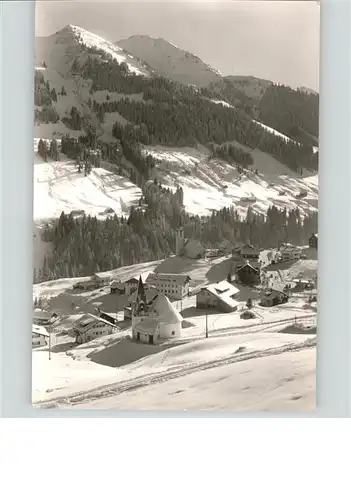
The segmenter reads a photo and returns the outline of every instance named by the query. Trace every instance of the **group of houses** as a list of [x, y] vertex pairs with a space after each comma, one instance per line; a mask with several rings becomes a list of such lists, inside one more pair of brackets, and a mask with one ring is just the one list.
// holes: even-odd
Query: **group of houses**
[[214, 259], [231, 252], [233, 246], [228, 240], [224, 240], [219, 246], [218, 248], [207, 248], [204, 246], [197, 240], [190, 238], [185, 238], [184, 233], [184, 227], [179, 227], [176, 232], [176, 255], [182, 257], [193, 259]]
[[[180, 300], [190, 295], [190, 277], [186, 274], [151, 272], [144, 281], [141, 277], [132, 277], [124, 281], [114, 280], [109, 285], [108, 280], [97, 275], [79, 281], [74, 285], [74, 289], [89, 291], [110, 285], [110, 294], [123, 295], [126, 299], [124, 309], [124, 319], [132, 322], [132, 338], [137, 341], [155, 344], [180, 336], [182, 331], [182, 316], [175, 308], [171, 301]], [[249, 244], [235, 247], [227, 240], [217, 249], [206, 249], [197, 241], [184, 238], [183, 228], [178, 228], [176, 240], [176, 255], [194, 259], [203, 258], [215, 258], [226, 253], [231, 253], [231, 270], [226, 280], [208, 284], [196, 290], [196, 308], [205, 310], [214, 309], [224, 313], [228, 313], [238, 310], [240, 290], [233, 283], [251, 287], [259, 286], [262, 276], [261, 249]], [[97, 309], [96, 314], [84, 314], [73, 325], [73, 330], [77, 344], [88, 342], [101, 336], [109, 335], [118, 329], [116, 316]], [[47, 345], [49, 335], [45, 327], [56, 321], [58, 315], [35, 310], [33, 322], [33, 345]], [[270, 307], [285, 303], [289, 300], [289, 290], [268, 288], [262, 292], [260, 305]], [[282, 244], [278, 250], [280, 261], [297, 260], [303, 257], [301, 249], [289, 244]], [[294, 284], [294, 289], [310, 290], [314, 287], [309, 280], [300, 279]], [[309, 240], [309, 247], [318, 248], [318, 234], [313, 234]]]

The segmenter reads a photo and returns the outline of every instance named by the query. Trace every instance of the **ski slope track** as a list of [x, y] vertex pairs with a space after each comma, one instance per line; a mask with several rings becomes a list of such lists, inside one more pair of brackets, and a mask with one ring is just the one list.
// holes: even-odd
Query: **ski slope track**
[[248, 360], [277, 355], [288, 352], [297, 352], [306, 349], [316, 347], [316, 339], [309, 339], [306, 341], [273, 348], [269, 349], [240, 354], [240, 348], [232, 355], [208, 362], [192, 363], [180, 369], [172, 369], [160, 374], [154, 374], [137, 377], [128, 381], [99, 387], [91, 391], [86, 391], [73, 394], [68, 397], [55, 398], [44, 402], [37, 402], [33, 406], [47, 409], [69, 407], [93, 401], [112, 397], [117, 395], [164, 382], [191, 374], [198, 371], [202, 371]]

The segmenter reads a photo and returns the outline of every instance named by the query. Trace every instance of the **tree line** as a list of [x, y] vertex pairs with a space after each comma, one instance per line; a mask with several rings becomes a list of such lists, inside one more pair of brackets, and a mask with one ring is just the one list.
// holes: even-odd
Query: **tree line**
[[[318, 166], [318, 156], [314, 154], [311, 145], [300, 145], [293, 141], [289, 142], [265, 130], [257, 124], [243, 111], [221, 106], [204, 97], [204, 91], [190, 86], [185, 86], [162, 77], [147, 78], [140, 75], [129, 74], [125, 67], [111, 60], [103, 61], [89, 56], [84, 64], [74, 67], [82, 77], [92, 82], [92, 93], [97, 90], [105, 90], [128, 94], [142, 93], [144, 101], [135, 101], [125, 98], [118, 101], [109, 101], [102, 103], [93, 102], [93, 108], [102, 122], [106, 112], [117, 111], [130, 123], [144, 131], [140, 141], [144, 144], [159, 144], [169, 146], [195, 146], [199, 143], [205, 145], [212, 142], [220, 145], [227, 142], [236, 141], [253, 149], [257, 148], [289, 166], [292, 170], [299, 171], [302, 167], [316, 170]], [[96, 49], [90, 49], [91, 54]]]
[[311, 233], [317, 231], [317, 213], [312, 213], [302, 219], [299, 210], [281, 210], [274, 206], [270, 207], [265, 215], [257, 214], [249, 208], [246, 217], [240, 217], [234, 207], [213, 211], [210, 216], [202, 217], [188, 214], [183, 210], [183, 189], [178, 189], [174, 192], [161, 186], [156, 180], [145, 182], [141, 202], [144, 208], [136, 207], [131, 208], [129, 217], [119, 217], [115, 215], [104, 220], [85, 215], [80, 218], [74, 218], [72, 214], [62, 213], [59, 219], [46, 226], [42, 238], [52, 243], [53, 251], [46, 257], [43, 268], [37, 274], [36, 280], [41, 281], [63, 277], [85, 276], [123, 266], [165, 258], [175, 252], [176, 230], [181, 224], [184, 228], [185, 236], [199, 241], [206, 247], [216, 247], [224, 240], [228, 240], [235, 245], [248, 242], [258, 247], [267, 248], [275, 247], [286, 240], [298, 245], [306, 243]]

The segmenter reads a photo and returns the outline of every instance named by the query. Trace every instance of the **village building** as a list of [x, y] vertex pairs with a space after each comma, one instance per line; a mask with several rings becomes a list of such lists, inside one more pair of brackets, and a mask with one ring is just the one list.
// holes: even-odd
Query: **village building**
[[232, 252], [232, 258], [235, 260], [259, 260], [260, 255], [261, 251], [257, 248], [250, 244], [245, 244], [240, 246], [233, 249]]
[[[131, 295], [128, 300], [128, 304], [125, 305], [124, 310], [124, 320], [132, 320], [133, 308], [135, 305], [138, 299], [138, 290], [135, 290]], [[150, 285], [146, 284], [144, 284], [144, 288], [145, 298], [146, 304], [150, 305], [157, 295], [159, 293], [156, 288]]]
[[86, 291], [92, 290], [103, 287], [104, 286], [108, 284], [108, 279], [106, 278], [102, 278], [95, 274], [89, 278], [78, 282], [73, 285], [73, 289], [85, 290]]
[[46, 326], [53, 324], [58, 318], [58, 314], [54, 312], [50, 312], [37, 309], [36, 308], [33, 312], [33, 321], [35, 325], [48, 325]]
[[217, 309], [225, 313], [237, 310], [239, 302], [234, 298], [238, 296], [239, 290], [226, 280], [220, 282], [208, 285], [200, 289], [196, 296], [196, 307], [200, 309]]
[[280, 260], [284, 262], [286, 261], [295, 260], [300, 260], [302, 255], [302, 249], [296, 247], [292, 245], [287, 246], [286, 244], [279, 249], [280, 256]]
[[254, 286], [260, 283], [260, 274], [261, 276], [260, 268], [252, 265], [248, 260], [244, 265], [240, 266], [236, 269], [237, 281], [242, 284], [250, 286]]
[[115, 280], [110, 284], [110, 293], [112, 294], [123, 295], [125, 292], [125, 284], [119, 281]]
[[219, 257], [221, 254], [221, 252], [219, 248], [210, 248], [205, 250], [205, 258], [209, 259]]
[[293, 286], [291, 287], [293, 292], [312, 290], [315, 288], [315, 284], [312, 280], [295, 278], [297, 279], [292, 279], [292, 284]]
[[98, 308], [97, 309], [97, 316], [102, 319], [111, 324], [114, 325], [117, 323], [117, 314], [115, 313], [109, 313], [102, 311]]
[[49, 344], [49, 341], [50, 335], [46, 329], [45, 327], [33, 324], [32, 327], [32, 348], [35, 348], [44, 346]]
[[150, 344], [158, 344], [165, 340], [180, 337], [182, 330], [182, 316], [177, 312], [168, 299], [163, 293], [158, 293], [149, 303], [147, 300], [144, 285], [140, 277], [137, 293], [137, 299], [132, 305], [132, 337], [134, 340]]
[[318, 249], [318, 233], [313, 233], [309, 239], [309, 247], [312, 248]]
[[[159, 292], [156, 287], [147, 283], [144, 284], [145, 299], [148, 304], [152, 302], [155, 298]], [[138, 298], [138, 290], [135, 290], [131, 295], [128, 300], [128, 303], [131, 305], [137, 302]]]
[[157, 273], [150, 273], [146, 280], [146, 283], [156, 288], [158, 292], [163, 293], [170, 299], [181, 299], [189, 294], [189, 289], [190, 277], [185, 274]]
[[80, 344], [88, 342], [102, 336], [108, 335], [112, 333], [114, 326], [109, 322], [97, 316], [90, 314], [85, 314], [73, 324], [73, 331], [76, 337], [76, 343]]
[[134, 277], [131, 278], [125, 282], [124, 281], [125, 289], [125, 295], [129, 297], [137, 288], [138, 286], [138, 279]]
[[204, 258], [206, 250], [201, 243], [193, 239], [189, 239], [184, 237], [184, 230], [181, 226], [176, 233], [176, 255], [182, 257], [193, 259], [199, 259]]
[[265, 293], [261, 299], [260, 305], [264, 307], [271, 307], [288, 302], [289, 298], [288, 294], [281, 290], [270, 290]]

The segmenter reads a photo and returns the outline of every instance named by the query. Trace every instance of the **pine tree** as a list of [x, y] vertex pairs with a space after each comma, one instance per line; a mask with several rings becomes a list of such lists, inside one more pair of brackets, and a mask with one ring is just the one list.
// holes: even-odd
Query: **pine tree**
[[54, 87], [51, 91], [51, 99], [56, 102], [57, 102], [57, 96], [55, 88]]

